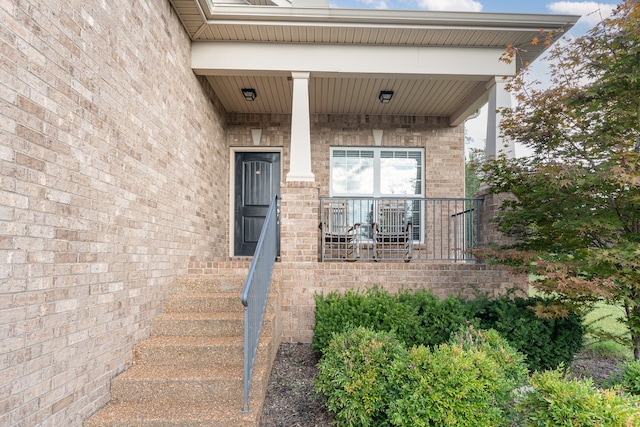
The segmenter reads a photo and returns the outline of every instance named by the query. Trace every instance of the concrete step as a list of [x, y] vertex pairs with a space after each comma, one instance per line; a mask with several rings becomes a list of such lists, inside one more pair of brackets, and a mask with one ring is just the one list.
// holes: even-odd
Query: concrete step
[[190, 312], [195, 313], [218, 312], [239, 312], [243, 311], [244, 307], [241, 302], [240, 296], [240, 292], [218, 292], [214, 293], [194, 292], [181, 292], [167, 297], [165, 301], [165, 313], [185, 313]]
[[212, 337], [219, 336], [243, 336], [243, 329], [244, 317], [242, 312], [228, 312], [226, 313], [168, 313], [157, 316], [153, 321], [152, 332], [152, 336], [197, 336], [201, 337], [206, 336]]
[[[240, 312], [226, 312], [222, 313], [168, 313], [157, 316], [153, 321], [152, 332], [152, 336], [181, 336], [204, 337], [224, 337], [243, 336], [244, 313]], [[267, 311], [263, 321], [263, 330], [270, 334], [274, 329], [273, 320], [275, 315]]]
[[177, 284], [178, 292], [235, 292], [240, 296], [246, 278], [246, 274], [244, 275], [216, 276], [203, 275], [205, 276], [186, 276], [179, 279]]
[[[242, 367], [224, 367], [220, 366], [206, 367], [193, 367], [173, 365], [169, 366], [134, 366], [113, 379], [111, 385], [112, 403], [121, 403], [165, 402], [177, 404], [206, 403], [231, 405], [243, 396], [243, 372]], [[266, 369], [264, 364], [259, 364], [254, 367], [254, 376], [252, 380], [252, 387], [262, 388], [262, 377], [261, 372]]]
[[209, 366], [218, 365], [226, 367], [243, 366], [244, 345], [242, 336], [224, 337], [159, 336], [149, 338], [136, 346], [134, 350], [134, 364], [141, 365], [157, 365], [165, 366], [172, 365], [195, 366]]
[[[134, 347], [134, 365], [111, 381], [111, 402], [83, 423], [87, 427], [121, 427], [125, 426], [176, 427], [204, 426], [215, 427], [258, 427], [271, 367], [278, 346], [276, 314], [280, 308], [277, 291], [270, 294], [252, 379], [249, 406], [251, 414], [239, 413], [243, 406], [243, 340], [244, 308], [239, 300], [245, 277], [236, 275], [188, 276], [179, 280], [177, 293], [165, 299], [165, 313], [154, 318], [151, 337]], [[233, 263], [228, 266], [213, 267], [239, 274], [241, 268]]]
[[133, 403], [125, 404], [110, 404], [84, 422], [84, 427], [130, 427], [134, 426], [147, 427], [252, 427], [258, 426], [260, 411], [252, 411], [248, 414], [238, 413], [238, 408], [242, 408], [242, 398], [232, 404], [192, 404], [188, 405], [148, 403], [140, 404]]

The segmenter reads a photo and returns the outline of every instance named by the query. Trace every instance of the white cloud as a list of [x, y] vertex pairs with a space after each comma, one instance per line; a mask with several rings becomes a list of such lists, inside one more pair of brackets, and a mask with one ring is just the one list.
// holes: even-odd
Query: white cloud
[[418, 0], [419, 6], [423, 9], [434, 11], [457, 11], [480, 12], [482, 9], [482, 5], [480, 2], [473, 0]]
[[561, 1], [552, 3], [546, 5], [548, 10], [553, 13], [562, 14], [580, 15], [582, 16], [578, 23], [579, 24], [584, 24], [590, 27], [595, 25], [610, 15], [616, 7], [616, 4], [607, 4], [590, 1], [586, 2], [568, 1]]
[[387, 1], [383, 0], [359, 0], [359, 2], [367, 6], [373, 7], [375, 9], [388, 9]]

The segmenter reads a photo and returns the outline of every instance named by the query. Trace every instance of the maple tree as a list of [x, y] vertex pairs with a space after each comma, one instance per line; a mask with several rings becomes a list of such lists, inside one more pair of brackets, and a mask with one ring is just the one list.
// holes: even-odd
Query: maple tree
[[[585, 35], [574, 40], [556, 44], [550, 50], [550, 85], [543, 89], [539, 83], [527, 81], [527, 69], [510, 83], [510, 89], [518, 101], [517, 107], [503, 110], [502, 135], [524, 145], [533, 153], [526, 158], [508, 159], [503, 156], [478, 163], [474, 165], [493, 194], [511, 193], [513, 198], [504, 202], [497, 220], [501, 231], [515, 238], [515, 244], [509, 249], [486, 251], [484, 255], [536, 274], [533, 284], [539, 291], [557, 297], [558, 304], [553, 313], [540, 311], [540, 315], [562, 315], [569, 308], [583, 308], [598, 300], [622, 305], [625, 314], [620, 319], [629, 328], [630, 338], [624, 338], [633, 351], [635, 359], [640, 359], [640, 2], [628, 0], [619, 5], [612, 16], [604, 20]], [[518, 48], [510, 46], [502, 60], [516, 60]]]

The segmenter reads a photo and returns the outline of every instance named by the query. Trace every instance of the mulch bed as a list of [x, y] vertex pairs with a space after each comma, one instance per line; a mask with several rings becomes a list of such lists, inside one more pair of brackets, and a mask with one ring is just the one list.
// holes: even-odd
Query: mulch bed
[[318, 357], [311, 348], [310, 344], [293, 344], [283, 343], [279, 347], [269, 380], [268, 389], [264, 404], [260, 427], [322, 427], [331, 425], [331, 418], [325, 406], [321, 395], [317, 394], [312, 383], [316, 379]]
[[[316, 377], [318, 357], [311, 348], [309, 344], [298, 344], [282, 343], [279, 348], [271, 374], [260, 423], [260, 427], [324, 427], [331, 426], [331, 417], [324, 404], [322, 398], [316, 391], [312, 383]], [[596, 385], [600, 385], [604, 381], [610, 378], [617, 369], [620, 360], [600, 357], [585, 353], [577, 355], [571, 367], [572, 375], [579, 378], [591, 377]]]

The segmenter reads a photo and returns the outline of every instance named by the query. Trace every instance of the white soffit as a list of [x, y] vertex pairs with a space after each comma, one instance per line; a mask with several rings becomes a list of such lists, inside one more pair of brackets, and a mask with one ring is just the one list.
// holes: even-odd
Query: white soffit
[[[291, 71], [310, 72], [310, 109], [312, 113], [422, 115], [448, 116], [450, 125], [459, 125], [486, 101], [489, 85], [497, 78], [514, 75], [523, 64], [519, 60], [507, 65], [499, 59], [508, 44], [522, 47], [522, 62], [532, 61], [544, 51], [543, 42], [532, 46], [530, 41], [542, 31], [568, 30], [578, 20], [579, 16], [453, 12], [402, 11], [363, 9], [335, 9], [323, 7], [264, 6], [231, 4], [220, 5], [211, 0], [170, 0], [192, 40], [192, 69], [198, 74], [206, 76], [227, 112], [247, 113], [291, 113]], [[242, 87], [254, 87], [259, 95], [254, 102], [245, 102], [240, 93]], [[382, 104], [376, 100], [380, 90], [394, 90], [392, 103]]]

